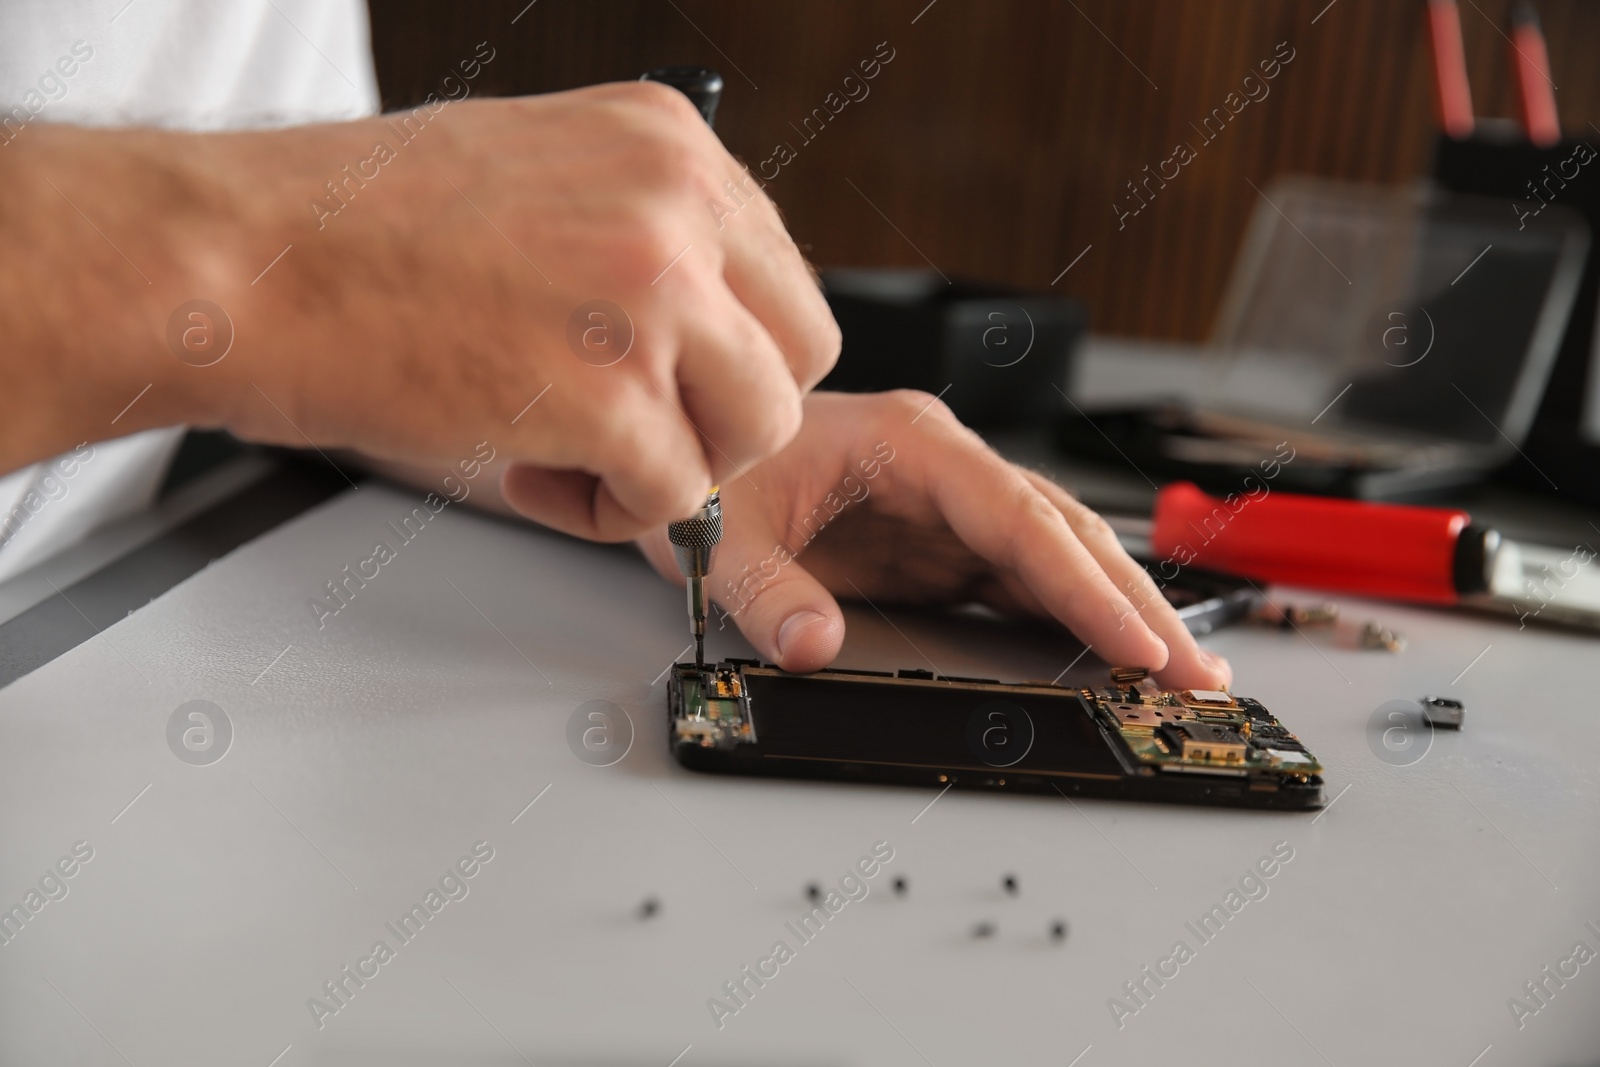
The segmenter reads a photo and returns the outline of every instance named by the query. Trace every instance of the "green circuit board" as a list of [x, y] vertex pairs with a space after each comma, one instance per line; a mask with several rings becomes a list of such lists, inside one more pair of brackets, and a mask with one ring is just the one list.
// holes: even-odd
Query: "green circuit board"
[[720, 664], [702, 668], [678, 664], [674, 669], [676, 684], [674, 688], [672, 731], [674, 743], [688, 744], [725, 749], [754, 741], [741, 670], [732, 664]]
[[1320, 763], [1288, 729], [1258, 701], [1221, 691], [1201, 690], [1163, 691], [1146, 677], [1082, 692], [1087, 700], [1106, 721], [1113, 724], [1140, 763], [1165, 772], [1192, 772], [1205, 774], [1315, 776], [1323, 772]]

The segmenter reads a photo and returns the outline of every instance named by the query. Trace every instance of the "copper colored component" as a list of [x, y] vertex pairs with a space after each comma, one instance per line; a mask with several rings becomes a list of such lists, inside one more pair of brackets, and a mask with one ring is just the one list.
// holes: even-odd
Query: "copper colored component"
[[1395, 653], [1402, 651], [1405, 646], [1405, 637], [1373, 621], [1368, 621], [1364, 626], [1361, 637], [1361, 647], [1368, 649], [1380, 649]]

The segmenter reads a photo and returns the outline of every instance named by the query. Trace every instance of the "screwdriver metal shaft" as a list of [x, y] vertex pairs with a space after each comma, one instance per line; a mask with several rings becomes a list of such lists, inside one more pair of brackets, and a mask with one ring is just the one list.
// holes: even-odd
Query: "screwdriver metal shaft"
[[696, 666], [704, 667], [704, 643], [708, 604], [703, 583], [714, 565], [717, 547], [722, 537], [722, 526], [719, 487], [713, 487], [707, 496], [706, 503], [693, 516], [668, 524], [668, 534], [680, 571], [686, 579], [686, 592], [691, 631], [696, 647]]

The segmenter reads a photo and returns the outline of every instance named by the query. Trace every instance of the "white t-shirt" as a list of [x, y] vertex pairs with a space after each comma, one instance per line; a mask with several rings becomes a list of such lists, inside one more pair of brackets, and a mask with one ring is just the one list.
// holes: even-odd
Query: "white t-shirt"
[[[0, 0], [0, 153], [40, 121], [105, 126], [146, 125], [194, 131], [267, 127], [358, 118], [377, 112], [378, 98], [365, 0]], [[149, 506], [184, 430], [173, 426], [79, 447], [71, 453], [0, 476], [0, 581], [24, 570], [110, 521]], [[107, 184], [108, 196], [117, 192], [114, 176]]]

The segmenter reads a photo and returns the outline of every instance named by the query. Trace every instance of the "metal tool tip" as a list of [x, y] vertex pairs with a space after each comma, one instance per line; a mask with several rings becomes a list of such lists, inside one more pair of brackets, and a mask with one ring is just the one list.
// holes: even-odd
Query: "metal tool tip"
[[696, 645], [696, 666], [702, 668], [705, 666], [704, 659], [704, 635], [697, 635], [695, 643]]

